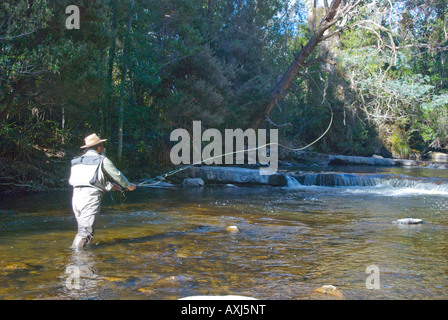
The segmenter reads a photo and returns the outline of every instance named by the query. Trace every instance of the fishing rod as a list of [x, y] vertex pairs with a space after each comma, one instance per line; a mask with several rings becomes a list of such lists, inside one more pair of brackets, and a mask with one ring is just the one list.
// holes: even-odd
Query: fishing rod
[[[274, 142], [269, 143], [253, 148], [234, 151], [204, 159], [180, 168], [176, 169], [155, 177], [155, 178], [148, 179], [136, 185], [139, 186], [153, 186], [159, 184], [169, 176], [170, 176], [187, 169], [190, 167], [201, 164], [204, 162], [229, 155], [236, 154], [242, 152], [256, 151], [256, 150], [270, 146], [275, 145], [282, 147], [291, 151], [301, 151], [308, 148], [316, 143], [324, 137], [328, 132], [333, 124], [334, 116], [333, 108], [324, 95], [323, 100], [328, 104], [331, 114], [329, 124], [325, 131], [316, 139], [312, 142], [304, 147], [296, 148], [291, 148], [287, 146]], [[323, 94], [319, 87], [317, 85], [315, 81], [310, 77], [315, 84], [319, 91]], [[155, 180], [158, 180], [153, 183], [148, 183]]]

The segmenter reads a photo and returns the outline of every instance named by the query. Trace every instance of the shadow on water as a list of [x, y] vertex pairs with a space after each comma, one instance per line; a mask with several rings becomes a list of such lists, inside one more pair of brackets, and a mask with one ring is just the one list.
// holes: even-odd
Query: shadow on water
[[130, 245], [146, 243], [154, 241], [164, 240], [170, 238], [183, 236], [189, 234], [199, 233], [204, 232], [208, 232], [213, 230], [213, 228], [206, 226], [196, 226], [198, 227], [193, 227], [188, 231], [169, 232], [152, 235], [129, 238], [121, 238], [105, 241], [98, 243], [93, 246], [91, 246], [91, 250], [102, 250], [108, 247], [113, 247], [119, 245]]

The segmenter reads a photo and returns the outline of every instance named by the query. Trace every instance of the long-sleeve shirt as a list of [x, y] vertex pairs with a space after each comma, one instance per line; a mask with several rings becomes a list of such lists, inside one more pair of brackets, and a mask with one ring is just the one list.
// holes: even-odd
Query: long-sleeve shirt
[[124, 188], [128, 188], [130, 187], [130, 183], [126, 177], [115, 167], [111, 160], [106, 157], [105, 157], [103, 161], [103, 172], [107, 174], [107, 176], [111, 178], [114, 182]]
[[[114, 181], [111, 182], [114, 182], [124, 188], [128, 188], [130, 187], [130, 183], [126, 177], [117, 169], [111, 160], [106, 157], [104, 157], [102, 166], [103, 170], [103, 171], [106, 175], [108, 177]], [[98, 157], [100, 155], [94, 150], [88, 150], [85, 154], [85, 156], [94, 156]]]

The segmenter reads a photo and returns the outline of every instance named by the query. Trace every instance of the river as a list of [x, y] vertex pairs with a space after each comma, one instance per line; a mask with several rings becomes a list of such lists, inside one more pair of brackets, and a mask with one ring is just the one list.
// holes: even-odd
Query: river
[[[195, 295], [242, 295], [262, 299], [334, 299], [332, 295], [318, 293], [316, 289], [324, 285], [335, 285], [345, 299], [448, 299], [448, 226], [447, 217], [448, 195], [448, 175], [445, 170], [414, 168], [341, 168], [330, 168], [342, 182], [325, 184], [310, 174], [300, 183], [292, 178], [288, 187], [207, 185], [203, 188], [140, 188], [133, 192], [105, 194], [101, 216], [97, 219], [93, 246], [77, 252], [69, 248], [76, 232], [76, 223], [71, 210], [71, 191], [57, 191], [38, 194], [0, 197], [0, 299], [175, 299]], [[423, 224], [405, 225], [392, 223], [401, 218], [423, 219]], [[377, 180], [366, 184], [348, 183], [354, 176]], [[372, 274], [378, 289], [368, 289], [366, 283]], [[240, 232], [226, 232], [227, 226], [236, 226]], [[366, 273], [366, 269], [373, 266], [377, 268], [374, 274]]]

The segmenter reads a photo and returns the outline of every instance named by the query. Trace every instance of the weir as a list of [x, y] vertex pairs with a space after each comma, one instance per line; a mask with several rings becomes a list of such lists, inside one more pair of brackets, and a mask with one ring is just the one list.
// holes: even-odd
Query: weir
[[407, 192], [412, 191], [414, 192], [448, 194], [448, 179], [444, 178], [419, 176], [410, 176], [393, 173], [354, 173], [332, 172], [278, 172], [270, 176], [260, 175], [258, 169], [253, 169], [237, 167], [211, 166], [194, 166], [181, 171], [177, 176], [178, 179], [194, 178], [201, 178], [206, 184], [223, 184], [252, 185], [267, 185], [275, 187], [300, 188], [305, 188], [309, 186], [334, 187], [354, 187], [361, 190], [382, 190], [386, 188]]
[[330, 186], [375, 186], [378, 182], [378, 178], [360, 175], [353, 174], [331, 173], [307, 173], [309, 174], [299, 175], [294, 177], [297, 181], [303, 185]]
[[288, 187], [307, 186], [343, 187], [378, 187], [376, 186], [390, 187], [400, 189], [411, 189], [422, 190], [432, 192], [439, 192], [448, 193], [448, 183], [445, 181], [439, 181], [421, 177], [398, 176], [391, 174], [360, 174], [338, 173], [298, 173], [287, 176]]

